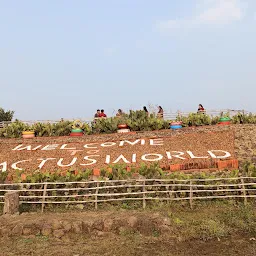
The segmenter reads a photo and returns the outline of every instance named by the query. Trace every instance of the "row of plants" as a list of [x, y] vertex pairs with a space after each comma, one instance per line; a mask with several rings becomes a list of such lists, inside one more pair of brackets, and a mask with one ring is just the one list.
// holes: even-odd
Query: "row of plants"
[[[174, 121], [181, 121], [183, 127], [209, 125], [214, 125], [218, 124], [221, 117], [231, 118], [230, 119], [231, 123], [236, 124], [256, 124], [256, 115], [251, 114], [239, 114], [229, 117], [229, 113], [221, 114], [221, 116], [212, 117], [206, 114], [200, 113], [190, 113], [187, 117], [181, 116], [177, 116], [176, 120], [166, 120], [159, 118], [153, 114], [149, 115], [144, 111], [130, 111], [129, 115], [124, 113], [121, 117], [105, 118], [94, 120], [90, 125], [86, 123], [82, 124], [82, 129], [85, 135], [86, 134], [116, 133], [118, 129], [118, 125], [122, 124], [126, 124], [131, 131], [149, 131], [167, 129], [170, 127], [170, 123]], [[40, 137], [45, 136], [68, 136], [71, 131], [73, 122], [69, 121], [62, 121], [54, 124], [46, 123], [37, 123], [32, 125], [28, 125], [16, 120], [16, 121], [0, 129], [0, 137], [11, 138], [20, 138], [23, 131], [34, 131], [36, 135]]]
[[[139, 167], [127, 167], [126, 165], [122, 165], [116, 164], [99, 170], [100, 174], [98, 178], [100, 180], [124, 180], [144, 178], [147, 179], [175, 179], [179, 180], [200, 179], [229, 178], [233, 178], [243, 176], [256, 177], [256, 169], [255, 164], [249, 162], [245, 162], [243, 166], [239, 170], [227, 171], [205, 172], [198, 172], [188, 173], [180, 171], [168, 172], [161, 168], [158, 163], [154, 163], [150, 165], [143, 164]], [[62, 170], [48, 171], [36, 170], [32, 172], [31, 171], [19, 170], [8, 172], [8, 171], [0, 173], [0, 183], [23, 183], [21, 182], [28, 183], [55, 182], [66, 182], [83, 181], [87, 181], [92, 178], [93, 174], [93, 169], [87, 169], [85, 170]]]

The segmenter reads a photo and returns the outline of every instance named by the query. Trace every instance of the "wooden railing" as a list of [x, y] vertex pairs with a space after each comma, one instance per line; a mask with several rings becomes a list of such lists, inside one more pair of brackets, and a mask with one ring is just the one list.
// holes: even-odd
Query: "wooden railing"
[[8, 192], [19, 192], [20, 204], [37, 204], [41, 205], [43, 211], [46, 204], [93, 204], [96, 210], [100, 204], [119, 201], [123, 202], [132, 201], [141, 201], [144, 209], [148, 201], [189, 201], [191, 208], [193, 205], [193, 200], [200, 200], [225, 199], [231, 198], [236, 199], [242, 198], [246, 204], [249, 198], [256, 198], [256, 177], [240, 177], [238, 178], [193, 179], [187, 180], [165, 179], [122, 180], [100, 181], [70, 182], [27, 183], [11, 184], [0, 184], [0, 203], [4, 203], [4, 195]]

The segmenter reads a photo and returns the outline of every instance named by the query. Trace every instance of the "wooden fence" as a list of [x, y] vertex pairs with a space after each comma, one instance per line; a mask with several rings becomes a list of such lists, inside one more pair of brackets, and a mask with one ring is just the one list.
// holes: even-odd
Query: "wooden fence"
[[165, 179], [120, 180], [102, 181], [68, 182], [29, 183], [9, 184], [0, 184], [0, 203], [4, 203], [4, 196], [6, 192], [19, 192], [19, 196], [20, 204], [37, 204], [41, 205], [43, 211], [46, 204], [93, 204], [96, 210], [99, 204], [118, 202], [138, 201], [142, 202], [142, 207], [145, 208], [148, 201], [189, 201], [191, 209], [195, 200], [230, 199], [241, 199], [246, 203], [249, 198], [256, 198], [256, 177], [240, 177], [238, 178], [193, 179], [187, 180]]

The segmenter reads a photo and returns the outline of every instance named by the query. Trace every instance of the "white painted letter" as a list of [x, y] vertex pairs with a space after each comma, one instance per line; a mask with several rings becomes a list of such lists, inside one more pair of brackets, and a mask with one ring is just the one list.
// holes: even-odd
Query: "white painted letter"
[[17, 164], [24, 162], [30, 161], [32, 160], [21, 160], [23, 161], [19, 161], [11, 165], [12, 168], [16, 170], [22, 170], [22, 168], [17, 167]]
[[[159, 161], [162, 160], [163, 156], [160, 154], [146, 154], [144, 155], [140, 158], [144, 161], [153, 161], [151, 162], [155, 161]], [[146, 158], [150, 156], [154, 156], [158, 157], [154, 159], [147, 159], [149, 158]]]
[[6, 172], [7, 170], [7, 162], [4, 162], [0, 164], [0, 166], [2, 166], [1, 172], [2, 170], [2, 172]]
[[131, 163], [122, 155], [121, 155], [112, 163], [117, 163], [121, 160], [122, 160], [126, 163]]
[[[208, 152], [212, 158], [216, 158], [221, 159], [231, 157], [231, 154], [229, 152], [221, 150], [213, 150], [209, 151]], [[213, 151], [216, 152], [226, 153], [225, 154], [224, 156], [216, 156], [213, 152]]]
[[19, 145], [13, 149], [11, 149], [15, 151], [16, 150], [25, 150], [23, 149], [31, 150], [31, 145], [26, 146], [22, 148], [23, 144]]
[[150, 145], [157, 146], [163, 146], [163, 139], [161, 138], [157, 139], [150, 139]]
[[48, 160], [53, 160], [57, 158], [47, 158], [45, 159], [37, 159], [41, 161], [41, 162], [38, 167], [40, 170]]
[[67, 148], [65, 147], [69, 144], [63, 144], [60, 148], [60, 149], [71, 150], [76, 150], [76, 148]]
[[40, 150], [53, 150], [57, 148], [59, 144], [49, 144], [51, 145], [47, 145]]
[[116, 145], [116, 143], [114, 142], [104, 142], [106, 143], [102, 143], [101, 146], [102, 147], [110, 147]]
[[110, 158], [111, 160], [110, 155], [106, 155], [106, 159], [105, 163], [108, 164], [110, 163]]
[[136, 154], [133, 154], [132, 157], [132, 162], [135, 163], [136, 163]]
[[172, 152], [179, 153], [175, 155], [171, 155], [171, 153], [170, 152], [166, 152], [167, 156], [168, 159], [172, 159], [172, 157], [174, 157], [184, 160], [185, 159], [187, 159], [180, 156], [185, 154], [183, 152], [175, 151], [170, 151]]
[[57, 163], [58, 166], [62, 167], [66, 167], [74, 165], [77, 160], [77, 158], [73, 158], [73, 159], [70, 164], [66, 165], [64, 165], [63, 166], [62, 161], [65, 159], [61, 158], [60, 159]]
[[96, 147], [90, 147], [90, 145], [97, 145], [99, 143], [92, 143], [84, 145], [84, 148], [91, 148], [89, 149], [94, 148], [98, 148]]
[[191, 151], [187, 151], [187, 153], [191, 156], [189, 157], [196, 159], [194, 158], [198, 159], [202, 159], [205, 158], [203, 159], [208, 158], [208, 156], [198, 157], [194, 155]]
[[119, 145], [121, 147], [122, 145], [123, 147], [125, 142], [131, 145], [134, 145], [141, 141], [141, 145], [145, 145], [145, 140], [143, 139], [139, 139], [133, 142], [131, 142], [127, 140], [121, 141]]
[[91, 157], [98, 157], [101, 155], [93, 155], [89, 156], [85, 156], [84, 159], [85, 160], [92, 161], [90, 163], [84, 164], [79, 164], [82, 166], [86, 166], [91, 165], [97, 163], [97, 160], [95, 159], [91, 159]]

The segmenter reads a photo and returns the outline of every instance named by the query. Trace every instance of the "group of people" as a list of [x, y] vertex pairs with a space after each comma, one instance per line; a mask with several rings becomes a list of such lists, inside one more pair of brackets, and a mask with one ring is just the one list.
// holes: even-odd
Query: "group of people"
[[[104, 109], [101, 109], [103, 110], [98, 109], [94, 116], [95, 119], [102, 118], [107, 118], [107, 116], [104, 111]], [[158, 106], [158, 110], [157, 117], [162, 118], [163, 118], [163, 108], [160, 106]], [[119, 108], [116, 114], [116, 117], [120, 117], [125, 113], [120, 109]], [[149, 110], [148, 112], [146, 105], [145, 107], [144, 105], [143, 110], [144, 111], [146, 112], [149, 117], [150, 115]]]
[[94, 116], [94, 118], [106, 118], [107, 116], [104, 111], [104, 109], [100, 109], [102, 110], [98, 109]]
[[[107, 116], [104, 111], [104, 109], [98, 109], [94, 116], [95, 119], [100, 118], [107, 118]], [[158, 106], [158, 110], [157, 115], [158, 118], [163, 118], [164, 112], [162, 107], [160, 106]], [[205, 113], [205, 110], [202, 104], [199, 104], [197, 113]], [[120, 109], [119, 108], [117, 114], [116, 112], [116, 117], [120, 117], [125, 113]], [[148, 112], [146, 105], [145, 107], [144, 105], [143, 110], [144, 111], [146, 112], [149, 117], [150, 115], [149, 110]]]

